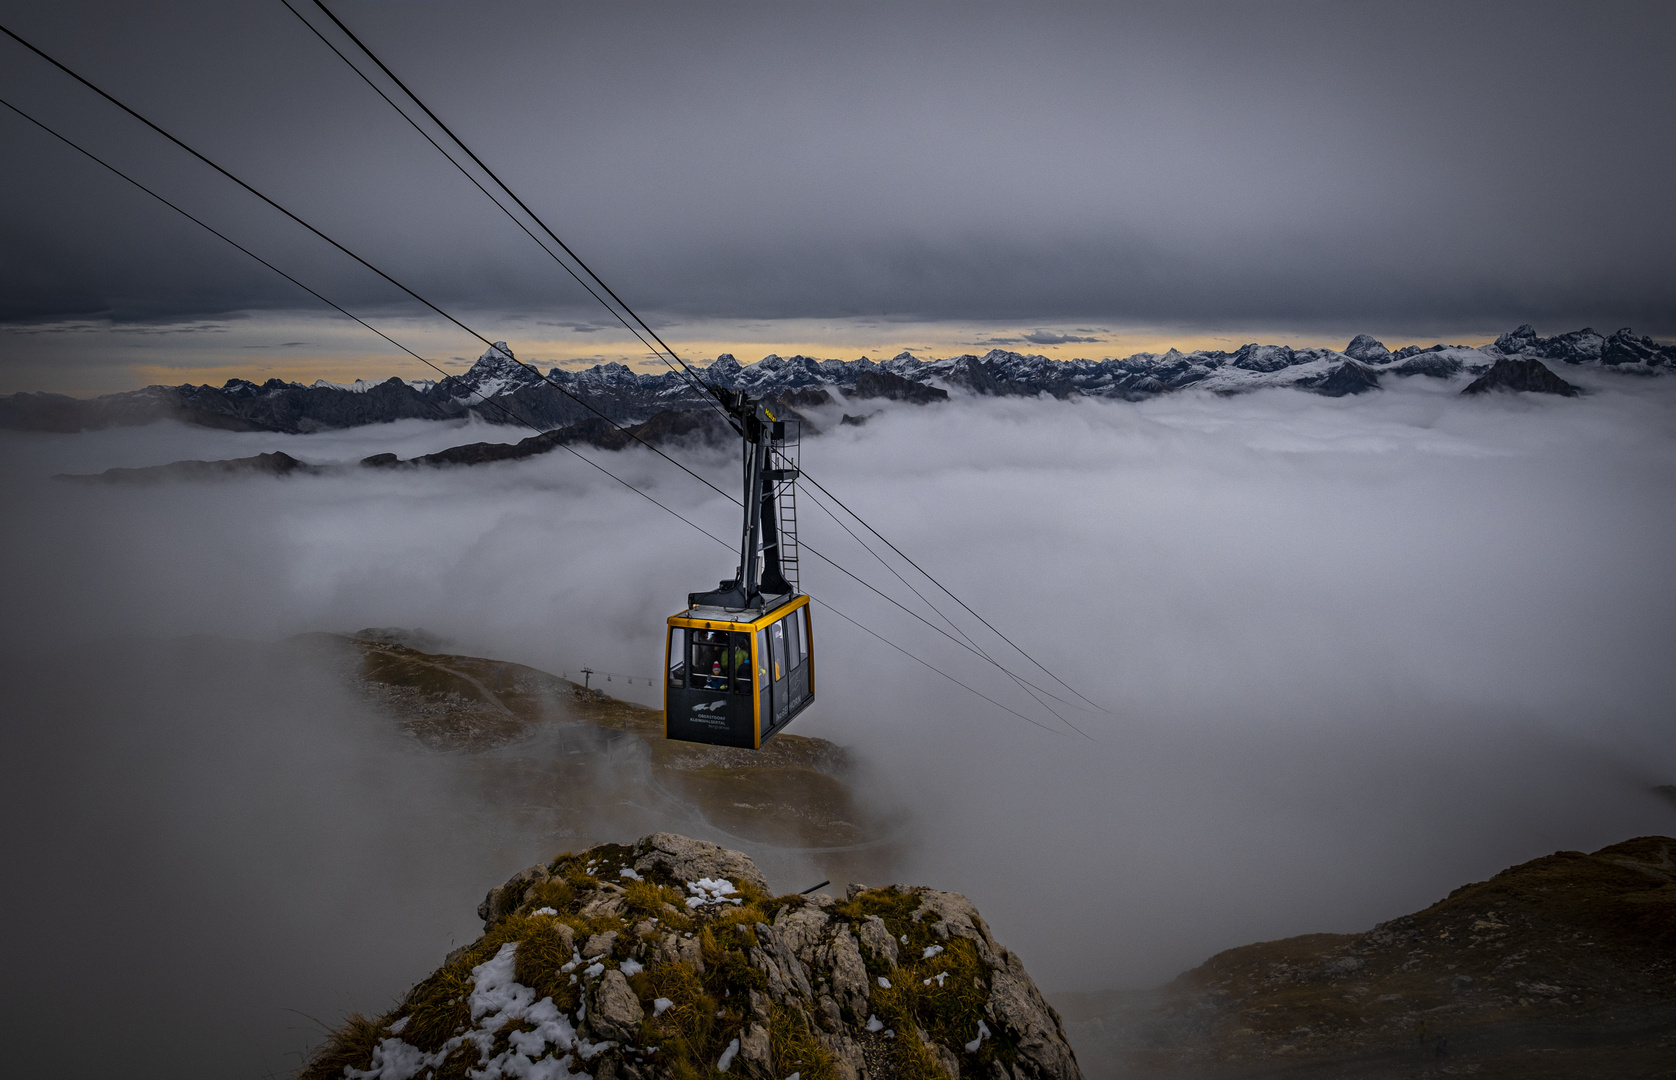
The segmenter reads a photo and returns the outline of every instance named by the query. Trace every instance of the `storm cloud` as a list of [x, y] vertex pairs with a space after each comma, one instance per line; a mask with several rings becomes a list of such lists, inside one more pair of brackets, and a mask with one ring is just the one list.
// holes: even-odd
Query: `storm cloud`
[[[1004, 320], [1035, 327], [1071, 319], [1177, 326], [1490, 333], [1524, 321], [1676, 333], [1676, 223], [1666, 189], [1676, 154], [1668, 129], [1676, 76], [1662, 54], [1676, 21], [1669, 4], [1216, 4], [1015, 6], [350, 4], [333, 6], [631, 302], [659, 320], [904, 318]], [[446, 306], [486, 319], [595, 319], [587, 298], [280, 5], [181, 2], [137, 8], [117, 4], [3, 5], [6, 23]], [[296, 290], [7, 113], [1, 317], [17, 325], [69, 318], [179, 322], [259, 309], [312, 311]], [[416, 307], [6, 41], [0, 92], [357, 311], [418, 316]]]

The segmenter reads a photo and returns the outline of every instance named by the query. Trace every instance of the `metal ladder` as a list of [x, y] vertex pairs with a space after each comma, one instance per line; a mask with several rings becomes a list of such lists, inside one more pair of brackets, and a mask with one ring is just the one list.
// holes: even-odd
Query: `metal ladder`
[[800, 592], [799, 551], [797, 536], [796, 481], [800, 452], [800, 423], [795, 420], [786, 420], [785, 425], [786, 438], [774, 447], [781, 460], [777, 467], [791, 471], [794, 478], [780, 482], [776, 489], [776, 508], [778, 517], [781, 569], [794, 594]]

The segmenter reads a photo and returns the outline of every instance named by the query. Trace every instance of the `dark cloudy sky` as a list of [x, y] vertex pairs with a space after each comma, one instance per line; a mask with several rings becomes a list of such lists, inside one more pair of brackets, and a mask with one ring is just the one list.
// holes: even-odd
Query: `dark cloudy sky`
[[[619, 291], [695, 356], [802, 348], [840, 357], [912, 347], [943, 353], [1002, 341], [1064, 357], [1235, 339], [1338, 341], [1362, 329], [1392, 341], [1482, 338], [1527, 320], [1549, 333], [1583, 326], [1676, 335], [1676, 212], [1673, 207], [1676, 6], [1649, 4], [678, 5], [357, 2], [332, 6]], [[31, 4], [5, 0], [2, 21], [493, 337], [552, 360], [635, 356], [581, 293], [277, 1]], [[6, 111], [0, 109], [0, 390], [131, 385], [171, 369], [410, 373], [384, 345]], [[8, 41], [0, 41], [0, 96], [73, 137], [326, 293], [438, 358], [473, 357], [483, 346], [446, 327]]]

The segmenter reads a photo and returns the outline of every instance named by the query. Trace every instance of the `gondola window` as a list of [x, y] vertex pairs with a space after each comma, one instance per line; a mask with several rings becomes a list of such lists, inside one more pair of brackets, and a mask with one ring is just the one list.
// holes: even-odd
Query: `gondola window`
[[686, 632], [684, 628], [673, 628], [670, 632], [670, 639], [668, 652], [669, 674], [669, 685], [679, 687], [685, 685], [686, 661]]
[[735, 666], [733, 634], [727, 631], [698, 630], [692, 632], [691, 664], [689, 685], [694, 688], [718, 691], [727, 691], [733, 689]]

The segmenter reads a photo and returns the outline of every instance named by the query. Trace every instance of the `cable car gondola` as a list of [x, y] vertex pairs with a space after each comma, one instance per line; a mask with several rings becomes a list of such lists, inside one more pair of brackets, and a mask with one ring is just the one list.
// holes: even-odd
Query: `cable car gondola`
[[689, 594], [686, 608], [667, 618], [665, 713], [666, 739], [757, 749], [788, 724], [814, 700], [814, 651], [809, 596], [798, 593], [795, 514], [796, 422], [790, 420], [794, 438], [787, 444], [788, 423], [739, 391], [719, 395], [744, 441], [744, 519], [740, 563], [734, 579], [721, 581], [715, 591]]

